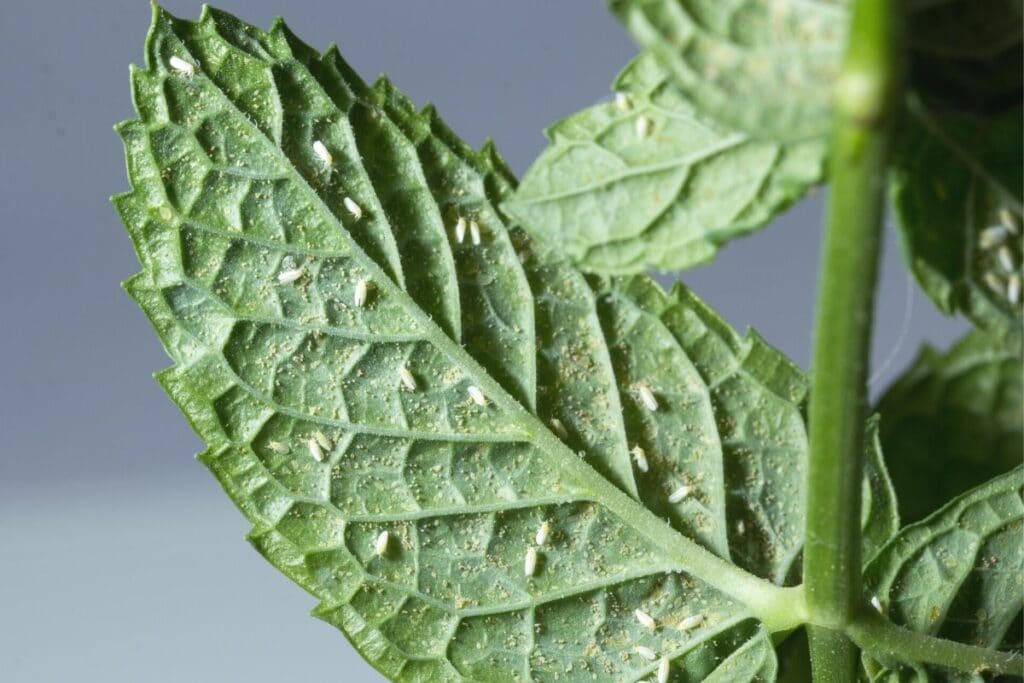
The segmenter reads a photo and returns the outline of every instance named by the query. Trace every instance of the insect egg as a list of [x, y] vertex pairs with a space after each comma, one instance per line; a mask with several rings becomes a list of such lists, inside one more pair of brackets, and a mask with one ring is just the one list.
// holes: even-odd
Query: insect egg
[[474, 220], [475, 221], [470, 221], [469, 226], [472, 244], [477, 246], [481, 244], [481, 232], [478, 223]]
[[464, 241], [467, 229], [467, 222], [464, 217], [460, 217], [456, 223], [454, 231], [456, 242], [462, 244]]

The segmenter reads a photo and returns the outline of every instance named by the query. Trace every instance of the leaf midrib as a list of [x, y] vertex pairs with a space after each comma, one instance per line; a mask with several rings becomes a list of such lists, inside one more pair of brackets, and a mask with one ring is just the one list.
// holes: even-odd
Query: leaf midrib
[[[630, 527], [664, 550], [672, 568], [683, 570], [740, 602], [771, 629], [781, 606], [792, 601], [787, 589], [780, 588], [725, 561], [678, 532], [636, 501], [618, 489], [582, 460], [548, 430], [544, 424], [507, 393], [472, 356], [445, 334], [432, 319], [423, 312], [407, 292], [398, 286], [352, 237], [331, 209], [298, 171], [279, 146], [264, 133], [231, 99], [216, 80], [201, 72], [192, 78], [205, 78], [213, 85], [219, 97], [252, 133], [271, 147], [273, 155], [300, 189], [329, 222], [337, 227], [342, 239], [349, 243], [353, 255], [372, 276], [375, 286], [382, 286], [424, 330], [426, 339], [455, 364], [465, 369], [480, 385], [488, 399], [511, 413], [532, 445], [554, 457], [558, 470], [590, 495], [589, 499], [604, 506]], [[186, 47], [189, 42], [176, 32], [172, 24], [172, 31]], [[296, 65], [305, 70], [305, 65], [293, 58]]]

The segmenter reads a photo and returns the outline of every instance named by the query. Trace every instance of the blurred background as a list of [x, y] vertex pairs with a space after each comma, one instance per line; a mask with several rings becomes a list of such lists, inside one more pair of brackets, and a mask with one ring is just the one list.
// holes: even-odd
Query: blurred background
[[[138, 265], [107, 197], [127, 187], [121, 146], [110, 126], [131, 115], [127, 64], [140, 61], [151, 9], [145, 0], [37, 0], [0, 3], [0, 535], [0, 680], [10, 683], [103, 682], [380, 680], [334, 629], [305, 615], [315, 601], [264, 562], [243, 540], [247, 525], [202, 466], [190, 459], [201, 445], [150, 375], [168, 363], [145, 318], [118, 286]], [[263, 27], [279, 12], [305, 41], [321, 49], [336, 40], [345, 56], [366, 78], [384, 71], [418, 103], [433, 101], [452, 128], [475, 146], [491, 135], [517, 174], [523, 172], [545, 145], [541, 131], [549, 123], [608, 96], [611, 80], [637, 49], [601, 3], [539, 0], [220, 0], [219, 6]], [[687, 272], [683, 279], [736, 327], [751, 326], [802, 366], [807, 367], [822, 206], [821, 193], [793, 209], [767, 230], [728, 246], [714, 264]], [[944, 317], [908, 281], [890, 228], [883, 260], [873, 359], [882, 368], [871, 389], [875, 395], [910, 362], [923, 340], [944, 348], [967, 327]], [[191, 0], [166, 0], [168, 10], [196, 18], [201, 5]]]

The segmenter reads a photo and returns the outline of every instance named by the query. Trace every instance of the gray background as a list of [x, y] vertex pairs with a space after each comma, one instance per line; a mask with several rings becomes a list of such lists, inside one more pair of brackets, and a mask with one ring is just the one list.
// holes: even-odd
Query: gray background
[[[106, 198], [126, 187], [121, 148], [110, 125], [131, 115], [126, 65], [140, 61], [150, 8], [144, 0], [0, 2], [0, 679], [10, 682], [83, 681], [379, 681], [334, 629], [304, 615], [314, 601], [261, 560], [242, 539], [247, 526], [205, 470], [189, 458], [201, 445], [149, 375], [168, 362], [143, 316], [117, 285], [136, 270], [135, 256]], [[542, 149], [544, 125], [608, 95], [608, 83], [636, 48], [599, 2], [535, 0], [363, 1], [221, 0], [221, 6], [265, 27], [282, 10], [297, 33], [321, 49], [333, 40], [366, 77], [385, 71], [420, 104], [432, 99], [451, 126], [475, 146], [490, 134], [519, 174]], [[806, 368], [822, 208], [820, 195], [794, 209], [766, 231], [728, 247], [715, 264], [686, 273], [685, 280], [737, 327], [752, 326]], [[872, 388], [876, 392], [912, 358], [922, 339], [945, 347], [965, 326], [943, 318], [908, 282], [890, 231], [884, 258], [874, 358], [880, 363], [897, 345], [895, 359]], [[196, 17], [198, 2], [167, 0], [169, 10]], [[910, 331], [897, 347], [901, 327]]]

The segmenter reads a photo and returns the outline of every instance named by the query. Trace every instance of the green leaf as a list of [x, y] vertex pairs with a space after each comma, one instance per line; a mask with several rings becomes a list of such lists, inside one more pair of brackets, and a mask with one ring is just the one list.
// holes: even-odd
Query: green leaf
[[862, 555], [864, 564], [868, 563], [875, 555], [899, 530], [900, 524], [896, 494], [888, 472], [883, 454], [884, 450], [880, 439], [879, 420], [877, 415], [868, 420], [866, 443], [865, 479], [862, 491]]
[[[865, 571], [865, 588], [877, 598], [889, 619], [912, 630], [958, 642], [1004, 651], [1019, 651], [1021, 644], [1021, 612], [1024, 607], [1024, 546], [1024, 502], [1021, 497], [1024, 484], [1024, 468], [1019, 467], [956, 498], [924, 521], [908, 526], [892, 539]], [[864, 663], [871, 680], [986, 681], [979, 671], [972, 675], [896, 660], [891, 657], [864, 653]]]
[[1024, 376], [1024, 345], [1019, 332], [994, 334], [974, 330], [944, 354], [925, 346], [913, 365], [881, 398], [876, 410], [881, 414], [881, 440], [890, 471], [898, 491], [902, 515], [909, 521], [917, 521], [956, 495], [1014, 467], [1024, 461], [1024, 401], [1020, 379]]
[[[273, 564], [320, 600], [315, 614], [339, 627], [374, 666], [397, 681], [536, 676], [639, 678], [658, 667], [634, 650], [640, 644], [670, 658], [673, 670], [692, 679], [772, 680], [776, 665], [769, 631], [793, 628], [793, 598], [761, 577], [782, 583], [799, 553], [805, 432], [801, 413], [804, 379], [795, 367], [752, 335], [742, 339], [684, 289], [667, 296], [646, 278], [591, 282], [506, 222], [496, 206], [511, 193], [511, 178], [490, 147], [475, 153], [457, 140], [430, 109], [418, 111], [386, 82], [365, 86], [333, 49], [320, 57], [278, 23], [265, 33], [212, 9], [194, 24], [157, 10], [147, 44], [147, 67], [131, 72], [138, 119], [120, 124], [133, 191], [114, 199], [144, 267], [126, 286], [150, 317], [175, 364], [158, 377], [209, 447], [201, 457], [253, 525], [252, 542]], [[543, 523], [550, 525], [532, 577], [524, 575], [525, 560]], [[479, 225], [479, 240], [454, 234], [460, 216]], [[629, 461], [634, 445], [646, 449], [647, 472]], [[634, 609], [647, 611], [658, 624], [653, 632], [636, 619]], [[652, 389], [658, 409], [645, 408], [640, 382]]]
[[982, 327], [1020, 326], [1021, 316], [1021, 275], [1022, 251], [1021, 228], [1024, 151], [1021, 124], [1022, 109], [1017, 107], [998, 117], [979, 117], [949, 113], [941, 115], [930, 112], [920, 101], [912, 100], [907, 108], [894, 151], [891, 197], [900, 228], [904, 257], [927, 294], [945, 314], [960, 312]]
[[557, 246], [585, 270], [614, 273], [637, 272], [649, 267], [674, 271], [710, 260], [722, 243], [762, 226], [821, 180], [825, 148], [824, 140], [815, 138], [786, 144], [756, 139], [703, 117], [671, 81], [652, 54], [643, 52], [616, 80], [617, 101], [584, 109], [547, 130], [550, 145], [528, 171], [515, 195], [503, 207], [537, 238]]
[[928, 101], [957, 111], [981, 113], [998, 111], [1021, 101], [1024, 71], [1024, 4], [1019, 0], [914, 0], [907, 5], [913, 19], [907, 23], [910, 52], [909, 80], [912, 89]]
[[716, 122], [760, 137], [789, 141], [822, 138], [831, 127], [830, 98], [845, 40], [847, 15], [846, 0], [818, 0], [796, 3], [785, 0], [610, 0], [610, 4], [642, 47], [653, 51], [671, 70], [684, 94]]

